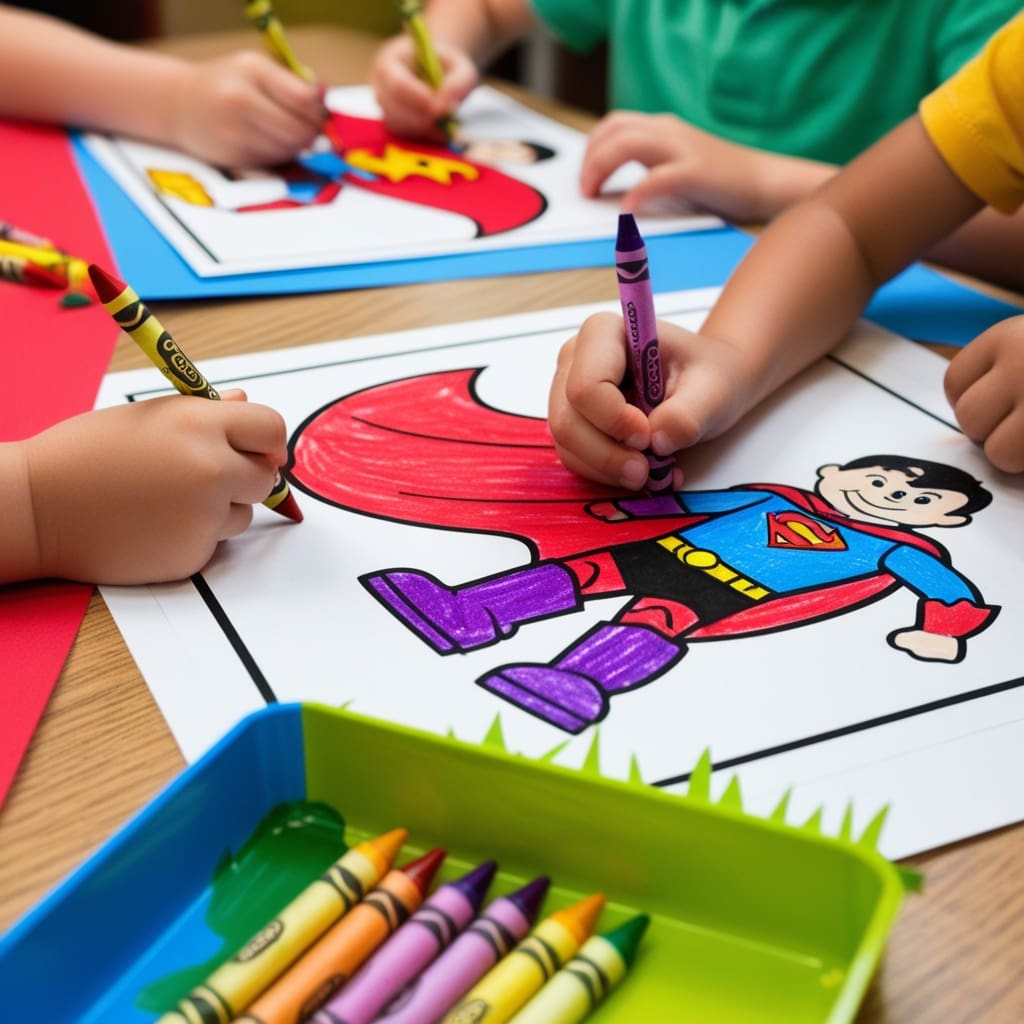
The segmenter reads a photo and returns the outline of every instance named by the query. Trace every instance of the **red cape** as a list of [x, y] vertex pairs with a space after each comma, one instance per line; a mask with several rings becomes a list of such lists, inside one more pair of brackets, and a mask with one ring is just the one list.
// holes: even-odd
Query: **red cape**
[[[341, 508], [393, 521], [518, 538], [529, 547], [535, 559], [565, 558], [630, 542], [657, 537], [707, 518], [701, 514], [607, 522], [593, 517], [584, 510], [589, 502], [637, 497], [586, 480], [568, 471], [559, 461], [545, 420], [496, 410], [482, 403], [474, 390], [480, 367], [417, 376], [379, 385], [348, 395], [316, 411], [299, 427], [291, 441], [290, 479], [305, 492]], [[880, 571], [864, 577], [768, 600], [688, 634], [686, 639], [705, 639], [772, 631], [834, 615], [874, 600], [900, 585], [893, 576]], [[748, 488], [771, 490], [803, 509], [853, 528], [915, 546], [948, 563], [948, 556], [938, 545], [911, 532], [849, 521], [814, 494], [792, 487], [752, 483]]]

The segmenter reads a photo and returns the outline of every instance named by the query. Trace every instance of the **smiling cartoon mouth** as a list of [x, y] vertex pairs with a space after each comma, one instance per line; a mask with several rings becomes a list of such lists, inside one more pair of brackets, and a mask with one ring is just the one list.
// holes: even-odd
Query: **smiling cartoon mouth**
[[[889, 506], [877, 505], [864, 498], [860, 491], [853, 491], [845, 490], [841, 492], [851, 506], [865, 512], [864, 506], [879, 513], [892, 515], [903, 510], [898, 506]], [[859, 501], [854, 501], [855, 497]]]

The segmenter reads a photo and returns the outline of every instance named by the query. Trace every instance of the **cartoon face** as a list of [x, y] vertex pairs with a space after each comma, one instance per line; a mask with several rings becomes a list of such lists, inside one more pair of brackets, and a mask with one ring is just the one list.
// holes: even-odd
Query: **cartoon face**
[[829, 465], [819, 468], [818, 493], [838, 511], [856, 520], [871, 523], [912, 527], [942, 526], [949, 527], [963, 525], [970, 517], [956, 514], [968, 500], [965, 494], [957, 490], [917, 486], [915, 481], [924, 471], [911, 465], [906, 471], [873, 466], [842, 469], [839, 465]]
[[528, 143], [519, 140], [491, 138], [492, 139], [479, 139], [468, 141], [462, 152], [466, 158], [487, 165], [503, 164], [522, 165], [529, 165], [537, 162], [539, 158], [537, 149]]

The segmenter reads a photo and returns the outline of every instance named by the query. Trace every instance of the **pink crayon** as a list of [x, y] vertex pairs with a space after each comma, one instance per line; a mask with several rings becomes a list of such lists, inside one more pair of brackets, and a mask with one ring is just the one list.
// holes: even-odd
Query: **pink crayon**
[[550, 883], [548, 877], [540, 876], [516, 891], [493, 900], [479, 917], [408, 987], [386, 1006], [376, 1019], [383, 1024], [431, 1024], [439, 1019], [492, 967], [526, 936], [536, 916]]
[[495, 861], [487, 861], [463, 876], [441, 886], [423, 905], [373, 956], [335, 998], [326, 1004], [312, 1019], [312, 1024], [369, 1024], [387, 1003], [443, 951], [477, 914], [497, 869]]

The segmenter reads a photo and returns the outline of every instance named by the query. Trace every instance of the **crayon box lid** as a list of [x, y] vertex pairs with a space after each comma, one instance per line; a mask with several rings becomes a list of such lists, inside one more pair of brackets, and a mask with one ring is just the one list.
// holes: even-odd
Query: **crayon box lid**
[[[641, 910], [652, 918], [631, 973], [591, 1017], [597, 1023], [680, 1020], [835, 1024], [852, 1021], [880, 957], [906, 887], [899, 870], [867, 845], [749, 816], [731, 804], [673, 795], [403, 728], [311, 704], [274, 706], [246, 718], [0, 940], [0, 982], [5, 1018], [131, 1024], [155, 1020], [257, 929], [340, 854], [341, 829], [347, 844], [402, 826], [410, 831], [402, 859], [438, 845], [448, 849], [442, 881], [493, 857], [501, 868], [490, 895], [513, 890], [541, 873], [552, 877], [544, 915], [598, 890], [609, 898], [597, 930], [605, 931]], [[283, 835], [271, 857], [244, 857], [274, 811], [290, 805], [326, 808], [337, 830], [311, 827]]]

